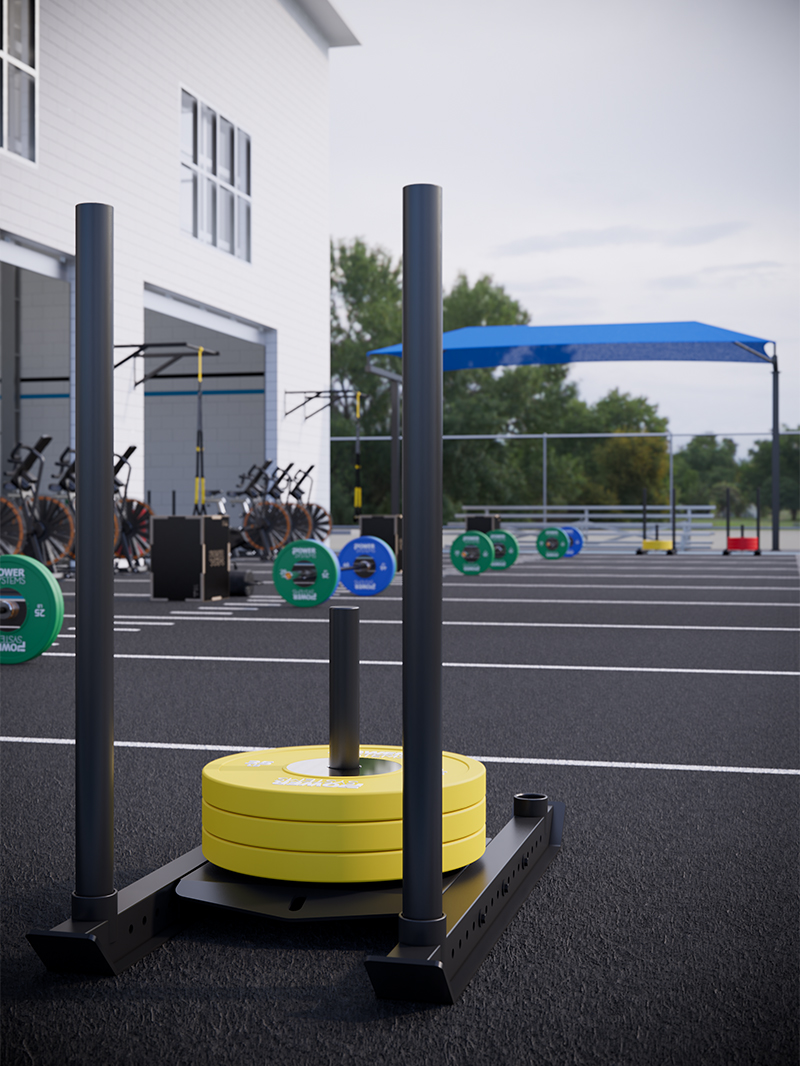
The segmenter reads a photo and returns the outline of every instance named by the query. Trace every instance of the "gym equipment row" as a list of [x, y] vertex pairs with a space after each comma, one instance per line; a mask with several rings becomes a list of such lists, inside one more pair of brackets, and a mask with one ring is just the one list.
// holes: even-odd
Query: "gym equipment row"
[[237, 487], [225, 496], [219, 491], [209, 492], [209, 499], [214, 499], [220, 514], [226, 515], [228, 501], [241, 502], [244, 514], [242, 527], [230, 529], [232, 551], [254, 551], [263, 560], [274, 559], [276, 553], [287, 543], [298, 540], [327, 540], [332, 527], [331, 515], [322, 506], [310, 501], [313, 480], [310, 476], [313, 464], [307, 470], [293, 474], [294, 463], [268, 472], [274, 460], [268, 458], [262, 465], [252, 465], [248, 471], [240, 475]]
[[397, 561], [393, 549], [379, 538], [367, 535], [357, 537], [346, 544], [338, 555], [324, 544], [308, 540], [285, 545], [278, 554], [273, 565], [273, 581], [277, 591], [288, 604], [302, 607], [319, 606], [331, 598], [340, 583], [356, 596], [372, 596], [380, 594], [390, 585], [397, 571]]
[[[0, 499], [0, 551], [7, 554], [23, 553], [37, 559], [49, 567], [74, 559], [76, 500], [76, 469], [75, 452], [67, 446], [56, 461], [55, 482], [48, 487], [53, 495], [42, 494], [41, 489], [44, 472], [44, 452], [53, 438], [44, 434], [33, 447], [18, 442], [9, 457], [10, 471], [3, 486], [4, 494]], [[150, 551], [150, 519], [154, 512], [147, 503], [127, 496], [131, 470], [129, 459], [137, 447], [131, 445], [122, 456], [115, 455], [113, 506], [113, 552], [115, 561], [125, 559], [129, 570], [137, 569]]]
[[[79, 204], [76, 209], [76, 382], [78, 449], [85, 444], [76, 582], [76, 617], [81, 630], [76, 649], [76, 885], [71, 897], [71, 918], [52, 929], [32, 929], [27, 940], [50, 970], [119, 975], [195, 918], [194, 900], [222, 909], [288, 919], [351, 919], [377, 914], [397, 914], [398, 943], [388, 956], [370, 955], [364, 964], [377, 997], [454, 1004], [560, 850], [565, 806], [539, 793], [521, 793], [513, 798], [513, 816], [487, 845], [482, 827], [485, 775], [479, 763], [442, 751], [442, 580], [440, 531], [429, 519], [442, 509], [441, 471], [430, 462], [442, 437], [441, 189], [427, 184], [404, 188], [403, 384], [406, 432], [403, 438], [405, 492], [403, 622], [415, 636], [404, 648], [402, 747], [362, 748], [359, 738], [360, 688], [357, 608], [332, 610], [330, 630], [330, 743], [325, 747], [247, 752], [225, 774], [207, 766], [204, 783], [204, 843], [117, 893], [114, 883], [114, 726], [113, 576], [102, 553], [111, 529], [106, 487], [111, 483], [113, 426], [111, 349], [113, 333], [113, 212], [108, 204]], [[315, 851], [331, 826], [345, 826], [337, 846], [382, 846], [370, 852]], [[291, 850], [268, 846], [292, 841], [295, 848], [283, 867], [264, 852]], [[399, 831], [402, 839], [402, 867], [392, 858]], [[376, 855], [364, 867], [342, 855]], [[315, 879], [285, 879], [301, 869]], [[256, 875], [237, 872], [240, 857]], [[383, 839], [381, 822], [398, 822]], [[535, 929], [545, 916], [529, 915]], [[390, 881], [362, 881], [375, 874]], [[89, 455], [90, 440], [102, 445]], [[450, 864], [468, 862], [455, 872]]]
[[[466, 532], [458, 535], [451, 545], [450, 556], [453, 566], [462, 574], [477, 574], [492, 570], [506, 570], [515, 564], [519, 554], [519, 544], [516, 537], [508, 531], [495, 528], [485, 532], [472, 527]], [[537, 550], [544, 559], [570, 558], [578, 554], [583, 547], [584, 539], [579, 530], [573, 527], [547, 527], [537, 536]]]

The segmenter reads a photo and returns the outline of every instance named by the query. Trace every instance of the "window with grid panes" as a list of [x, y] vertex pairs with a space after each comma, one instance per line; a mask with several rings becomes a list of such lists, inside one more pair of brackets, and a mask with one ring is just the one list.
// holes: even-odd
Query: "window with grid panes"
[[37, 64], [36, 59], [37, 0], [1, 0], [0, 25], [0, 148], [32, 161], [36, 159]]
[[198, 239], [246, 261], [251, 260], [251, 140], [246, 133], [195, 96], [184, 90], [181, 95], [181, 228]]

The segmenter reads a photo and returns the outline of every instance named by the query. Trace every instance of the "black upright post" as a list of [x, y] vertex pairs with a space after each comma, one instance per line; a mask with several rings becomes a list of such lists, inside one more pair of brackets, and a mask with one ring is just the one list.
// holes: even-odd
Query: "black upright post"
[[757, 549], [755, 553], [757, 555], [761, 555], [760, 544], [761, 508], [760, 487], [757, 487], [756, 492], [756, 529]]
[[731, 512], [730, 489], [728, 486], [726, 489], [726, 542], [730, 535], [730, 522]]
[[677, 554], [676, 523], [676, 493], [673, 485], [671, 496], [671, 517], [672, 539], [672, 554]]
[[76, 887], [72, 899], [73, 920], [103, 920], [117, 913], [117, 903], [113, 880], [113, 780], [114, 706], [113, 621], [113, 347], [113, 208], [102, 203], [84, 203], [76, 206], [76, 505], [77, 509], [76, 588]]
[[400, 917], [400, 942], [404, 944], [434, 944], [444, 942], [446, 922], [442, 912], [442, 507], [443, 345], [441, 241], [442, 237], [441, 188], [422, 184], [404, 187], [403, 282], [403, 507], [404, 565], [403, 602], [403, 911]]
[[777, 355], [773, 355], [773, 421], [772, 446], [772, 490], [771, 495], [772, 517], [772, 551], [778, 551], [780, 538], [780, 439], [779, 410], [779, 376]]
[[390, 429], [391, 435], [391, 513], [395, 515], [400, 514], [400, 424], [399, 401], [399, 383], [391, 380], [390, 385], [391, 413]]
[[359, 770], [360, 700], [360, 678], [359, 607], [330, 607], [329, 612], [329, 684], [330, 738], [329, 765], [332, 771], [342, 774], [357, 774]]

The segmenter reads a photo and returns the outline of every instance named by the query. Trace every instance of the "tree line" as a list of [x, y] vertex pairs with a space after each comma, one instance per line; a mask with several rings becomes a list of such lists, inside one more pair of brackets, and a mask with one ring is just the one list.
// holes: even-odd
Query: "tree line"
[[[596, 439], [548, 441], [548, 504], [639, 504], [645, 487], [652, 503], [668, 503], [669, 448], [664, 437], [616, 437], [625, 432], [666, 432], [669, 423], [647, 399], [614, 389], [592, 405], [581, 399], [565, 365], [465, 369], [444, 374], [444, 434], [615, 433], [613, 437]], [[360, 392], [361, 434], [388, 435], [390, 423], [389, 383], [366, 371], [366, 351], [397, 343], [402, 335], [402, 265], [385, 252], [358, 239], [331, 244], [331, 436], [353, 436], [355, 429], [355, 393]], [[538, 441], [444, 441], [444, 521], [450, 520], [465, 504], [536, 505], [542, 501], [542, 443]], [[734, 441], [698, 436], [673, 457], [677, 502], [724, 505], [725, 489], [730, 487], [733, 513], [746, 513], [759, 486], [765, 511], [771, 497], [771, 441], [758, 441], [744, 461], [736, 462]], [[444, 331], [479, 325], [528, 324], [530, 313], [488, 275], [472, 283], [461, 273], [443, 299]], [[390, 442], [365, 442], [361, 457], [364, 513], [388, 513], [390, 506]], [[352, 442], [331, 443], [332, 505], [334, 523], [349, 523], [353, 517], [354, 451]], [[781, 507], [790, 510], [795, 520], [799, 506], [800, 437], [781, 438]], [[399, 372], [400, 360], [387, 356], [373, 359], [375, 365]]]

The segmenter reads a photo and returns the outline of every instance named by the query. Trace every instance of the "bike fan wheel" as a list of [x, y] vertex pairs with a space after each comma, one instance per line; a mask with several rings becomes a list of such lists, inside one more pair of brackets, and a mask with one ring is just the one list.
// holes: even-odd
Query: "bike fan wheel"
[[298, 504], [288, 504], [285, 505], [290, 517], [291, 526], [290, 531], [290, 540], [295, 541], [312, 539], [311, 535], [312, 531], [312, 520], [308, 511], [305, 506]]
[[254, 503], [244, 520], [242, 532], [249, 545], [259, 552], [269, 555], [283, 546], [289, 538], [291, 527], [291, 520], [285, 508], [278, 503]]
[[11, 501], [3, 497], [0, 500], [0, 554], [11, 555], [21, 553], [24, 538], [24, 524], [21, 512]]
[[308, 539], [313, 539], [323, 542], [329, 537], [332, 526], [332, 520], [331, 516], [321, 505], [310, 503], [305, 505], [305, 507], [311, 519], [311, 531]]
[[38, 500], [38, 511], [36, 527], [33, 535], [37, 537], [45, 565], [52, 565], [69, 555], [74, 543], [75, 528], [72, 516], [67, 506], [57, 498], [48, 496], [40, 496]]
[[115, 556], [120, 557], [126, 556], [122, 541], [126, 539], [131, 556], [135, 559], [139, 559], [149, 554], [150, 550], [150, 518], [154, 513], [151, 507], [142, 501], [135, 499], [128, 499], [123, 503], [121, 533], [116, 542]]

